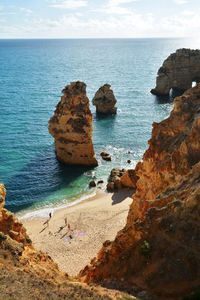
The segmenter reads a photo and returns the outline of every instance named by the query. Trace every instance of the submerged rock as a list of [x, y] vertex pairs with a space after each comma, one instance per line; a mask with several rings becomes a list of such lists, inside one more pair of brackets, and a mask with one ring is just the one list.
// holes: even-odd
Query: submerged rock
[[156, 87], [150, 91], [156, 95], [168, 95], [171, 88], [185, 91], [186, 90], [192, 87], [192, 82], [196, 82], [196, 83], [200, 82], [200, 50], [195, 50], [187, 49], [179, 49], [174, 53], [169, 56], [164, 62], [162, 66], [158, 71], [156, 82]]
[[91, 182], [90, 180], [89, 186], [90, 188], [95, 187], [96, 187], [96, 184], [94, 180], [92, 180]]
[[99, 88], [99, 89], [96, 93], [92, 101], [93, 105], [97, 106], [96, 107], [96, 111], [97, 113], [108, 114], [116, 114], [117, 110], [117, 106], [116, 108], [115, 105], [117, 101], [112, 90], [110, 89], [111, 85], [107, 84], [106, 84]]
[[94, 154], [94, 150], [92, 140], [92, 134], [93, 126], [92, 115], [89, 106], [89, 101], [86, 95], [86, 84], [82, 82], [76, 81], [78, 82], [73, 82], [65, 87], [62, 92], [64, 94], [61, 98], [61, 101], [57, 104], [56, 109], [53, 116], [49, 121], [49, 130], [50, 134], [54, 137], [55, 143], [55, 148], [58, 159], [62, 162], [68, 164], [92, 166], [97, 166], [98, 164]]

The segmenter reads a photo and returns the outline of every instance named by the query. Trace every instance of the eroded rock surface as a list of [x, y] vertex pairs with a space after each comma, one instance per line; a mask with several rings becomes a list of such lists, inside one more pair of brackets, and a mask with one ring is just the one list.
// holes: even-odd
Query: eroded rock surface
[[125, 173], [121, 178], [121, 183], [123, 187], [126, 187], [136, 189], [136, 185], [139, 178], [136, 174], [134, 169], [128, 169]]
[[122, 188], [121, 177], [125, 174], [126, 170], [124, 169], [120, 169], [114, 168], [113, 170], [112, 168], [110, 175], [108, 179], [107, 188], [108, 191], [111, 192], [115, 190], [121, 189]]
[[54, 137], [55, 141], [55, 148], [58, 159], [62, 162], [69, 164], [93, 166], [97, 166], [98, 164], [96, 159], [94, 155], [94, 150], [92, 140], [92, 134], [93, 126], [92, 115], [89, 106], [89, 101], [86, 95], [86, 84], [82, 82], [76, 81], [78, 82], [73, 82], [65, 87], [62, 92], [64, 94], [61, 98], [61, 101], [57, 104], [56, 109], [53, 116], [49, 121], [49, 130], [50, 134]]
[[116, 114], [117, 110], [117, 106], [116, 108], [115, 105], [117, 101], [112, 90], [110, 89], [111, 85], [107, 84], [106, 84], [99, 88], [99, 89], [96, 93], [92, 101], [93, 105], [97, 106], [96, 107], [96, 111], [97, 113], [108, 114]]
[[182, 90], [184, 91], [192, 87], [192, 82], [200, 82], [200, 50], [195, 50], [187, 49], [179, 49], [174, 53], [169, 56], [164, 62], [162, 66], [158, 71], [156, 82], [156, 87], [150, 92], [156, 95], [168, 95], [171, 88], [176, 89]]
[[108, 191], [111, 192], [125, 188], [135, 189], [138, 178], [135, 173], [135, 170], [131, 169], [127, 170], [114, 168], [113, 170], [112, 168], [110, 175], [108, 179], [107, 188]]
[[138, 177], [137, 186], [129, 212], [126, 226], [117, 235], [113, 242], [109, 241], [105, 242], [96, 259], [80, 273], [82, 280], [88, 282], [96, 282], [100, 281], [105, 283], [116, 282], [122, 286], [131, 290], [134, 285], [146, 290], [152, 299], [182, 299], [183, 296], [188, 295], [200, 285], [200, 205], [200, 105], [200, 85], [185, 92], [181, 97], [177, 97], [174, 101], [174, 108], [168, 118], [159, 123], [153, 123], [152, 137], [149, 142], [149, 149], [144, 153], [143, 161], [137, 164], [135, 171]]

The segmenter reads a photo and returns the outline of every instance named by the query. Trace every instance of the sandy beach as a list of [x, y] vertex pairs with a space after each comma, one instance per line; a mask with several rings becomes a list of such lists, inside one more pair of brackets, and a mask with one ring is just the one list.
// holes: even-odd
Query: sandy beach
[[[82, 202], [78, 203], [73, 206], [68, 207], [55, 211], [49, 222], [49, 225], [43, 225], [47, 218], [42, 217], [21, 219], [27, 230], [27, 232], [32, 240], [35, 248], [49, 254], [58, 265], [60, 269], [66, 272], [70, 275], [77, 275], [80, 270], [85, 266], [90, 263], [91, 259], [96, 256], [102, 245], [105, 240], [113, 240], [117, 232], [122, 229], [126, 222], [129, 206], [132, 201], [131, 196], [134, 191], [119, 191], [115, 193], [107, 193], [102, 191], [98, 191], [96, 196]], [[65, 217], [70, 225], [71, 230], [68, 229], [68, 225], [65, 224]]]

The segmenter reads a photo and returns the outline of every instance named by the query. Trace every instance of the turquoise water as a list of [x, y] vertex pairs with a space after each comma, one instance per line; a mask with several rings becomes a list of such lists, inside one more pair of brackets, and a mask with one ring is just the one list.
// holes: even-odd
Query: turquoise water
[[[0, 177], [7, 187], [6, 207], [15, 213], [27, 209], [32, 210], [43, 206], [52, 205], [73, 201], [88, 191], [88, 182], [93, 178], [106, 180], [110, 171], [114, 167], [134, 167], [138, 160], [141, 160], [151, 134], [152, 122], [157, 122], [168, 116], [172, 106], [172, 98], [158, 98], [150, 94], [150, 90], [154, 87], [157, 70], [167, 56], [178, 48], [186, 47], [195, 48], [199, 46], [197, 41], [178, 39], [104, 39], [72, 40], [0, 40]], [[111, 84], [117, 99], [118, 115], [100, 119], [96, 116], [94, 107], [90, 104], [93, 115], [93, 141], [99, 166], [94, 169], [66, 166], [59, 163], [55, 156], [53, 139], [48, 132], [48, 120], [52, 116], [55, 106], [60, 99], [61, 91], [65, 85], [77, 80], [84, 81], [87, 85], [87, 95], [91, 101], [97, 89], [105, 83]], [[112, 157], [112, 162], [102, 161], [99, 154], [102, 150], [110, 153]], [[131, 159], [131, 165], [127, 165], [127, 159]]]

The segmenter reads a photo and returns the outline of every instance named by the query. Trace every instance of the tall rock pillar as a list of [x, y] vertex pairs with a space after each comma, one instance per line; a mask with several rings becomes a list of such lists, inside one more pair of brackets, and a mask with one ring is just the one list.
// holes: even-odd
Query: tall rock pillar
[[49, 121], [49, 130], [50, 134], [54, 137], [55, 141], [55, 148], [58, 159], [60, 161], [67, 164], [76, 165], [97, 166], [98, 163], [94, 155], [94, 150], [92, 140], [92, 134], [93, 126], [92, 115], [89, 106], [89, 101], [86, 95], [86, 84], [82, 82], [76, 81], [78, 82], [73, 82], [65, 87], [62, 92], [64, 94], [61, 98], [61, 101], [57, 104], [56, 109], [53, 116]]

